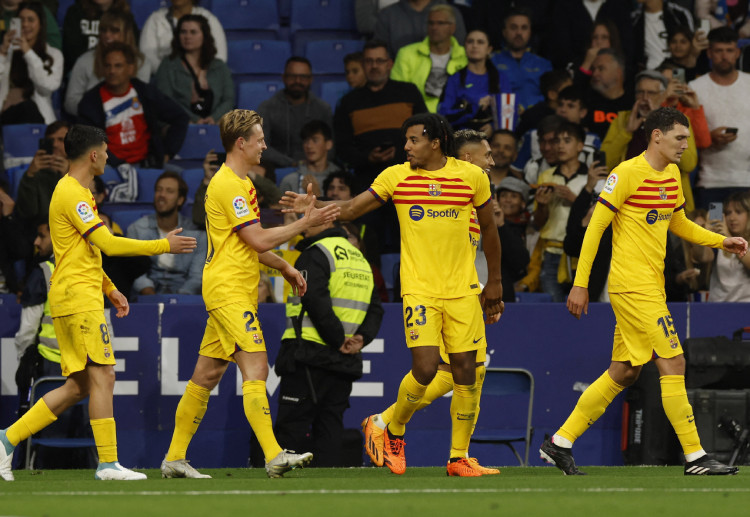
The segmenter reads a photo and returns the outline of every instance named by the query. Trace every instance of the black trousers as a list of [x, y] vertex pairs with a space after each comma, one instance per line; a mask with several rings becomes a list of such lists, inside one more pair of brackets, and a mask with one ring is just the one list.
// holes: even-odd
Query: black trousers
[[299, 452], [314, 452], [313, 466], [324, 467], [343, 466], [342, 459], [343, 413], [349, 406], [349, 397], [352, 389], [353, 377], [315, 367], [297, 363], [295, 373], [283, 375], [280, 383], [279, 408], [274, 429], [276, 437], [281, 447]]

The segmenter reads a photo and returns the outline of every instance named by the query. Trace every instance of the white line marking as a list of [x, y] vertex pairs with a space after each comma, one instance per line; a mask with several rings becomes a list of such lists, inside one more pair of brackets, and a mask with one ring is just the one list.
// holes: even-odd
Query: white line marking
[[27, 496], [177, 496], [182, 495], [193, 496], [216, 495], [239, 495], [243, 496], [260, 495], [326, 495], [397, 494], [422, 494], [445, 493], [459, 494], [494, 493], [532, 493], [583, 492], [604, 493], [639, 492], [706, 493], [750, 493], [750, 487], [746, 488], [628, 488], [606, 487], [592, 487], [575, 489], [563, 488], [555, 489], [551, 488], [463, 489], [416, 489], [344, 490], [226, 490], [156, 491], [88, 491], [62, 492], [46, 491], [26, 493], [14, 493], [2, 492], [0, 496], [18, 495]]

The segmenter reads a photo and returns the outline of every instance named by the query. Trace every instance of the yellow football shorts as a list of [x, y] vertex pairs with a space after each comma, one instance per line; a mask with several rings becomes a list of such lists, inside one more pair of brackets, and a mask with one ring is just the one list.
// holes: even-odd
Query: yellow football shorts
[[62, 375], [66, 376], [85, 369], [87, 364], [114, 365], [115, 361], [114, 352], [108, 327], [102, 310], [79, 313], [53, 318], [53, 323], [61, 355], [61, 363]]
[[[479, 298], [475, 295], [452, 299], [433, 298], [420, 295], [404, 295], [403, 300], [404, 322], [406, 341], [409, 348], [421, 346], [441, 346], [441, 354], [457, 353], [476, 350], [486, 351], [486, 343], [483, 316]], [[478, 351], [477, 362], [484, 361], [483, 353]]]
[[629, 361], [634, 366], [645, 364], [651, 360], [654, 352], [660, 358], [670, 358], [682, 354], [683, 352], [672, 317], [666, 305], [665, 292], [655, 290], [650, 292], [610, 293], [610, 300], [617, 322], [615, 327], [612, 358], [613, 361]]
[[257, 313], [257, 307], [249, 303], [233, 303], [210, 311], [200, 349], [199, 354], [208, 357], [234, 362], [233, 354], [240, 350], [247, 352], [266, 352], [265, 343]]

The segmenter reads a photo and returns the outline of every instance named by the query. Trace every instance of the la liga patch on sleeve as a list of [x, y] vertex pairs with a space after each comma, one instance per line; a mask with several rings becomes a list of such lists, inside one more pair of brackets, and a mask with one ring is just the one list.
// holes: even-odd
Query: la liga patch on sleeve
[[88, 203], [84, 202], [79, 202], [76, 208], [77, 212], [83, 223], [88, 223], [92, 221], [95, 217], [95, 215]]
[[613, 173], [607, 178], [604, 188], [603, 187], [603, 191], [604, 191], [611, 194], [613, 191], [617, 183], [618, 179], [617, 175]]
[[248, 204], [246, 199], [242, 196], [236, 196], [233, 201], [233, 207], [236, 217], [240, 218], [246, 216], [250, 213]]

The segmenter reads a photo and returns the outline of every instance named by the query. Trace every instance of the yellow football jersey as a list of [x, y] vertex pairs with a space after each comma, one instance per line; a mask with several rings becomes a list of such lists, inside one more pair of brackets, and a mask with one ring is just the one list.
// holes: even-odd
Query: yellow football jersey
[[613, 221], [612, 258], [609, 279], [609, 291], [614, 293], [641, 291], [651, 289], [664, 290], [664, 264], [667, 233], [674, 211], [684, 208], [685, 200], [682, 192], [680, 172], [676, 164], [669, 164], [664, 171], [657, 171], [650, 166], [643, 154], [618, 165], [608, 177], [598, 202], [615, 212]]
[[65, 175], [58, 183], [52, 195], [49, 210], [49, 225], [56, 263], [56, 267], [51, 278], [49, 296], [51, 315], [57, 317], [88, 311], [103, 310], [103, 299], [102, 290], [105, 276], [102, 269], [101, 251], [87, 241], [87, 237], [98, 228], [105, 226], [98, 215], [98, 208], [91, 192], [72, 177]]
[[400, 225], [401, 241], [401, 272], [402, 294], [420, 294], [443, 299], [462, 297], [480, 292], [474, 261], [475, 247], [467, 236], [470, 228], [472, 208], [480, 208], [490, 201], [491, 197], [488, 177], [479, 167], [453, 158], [447, 158], [447, 164], [438, 171], [414, 170], [406, 163], [387, 168], [377, 177], [370, 188], [370, 192], [382, 203], [392, 199], [396, 207]]
[[469, 240], [474, 252], [474, 258], [476, 255], [480, 241], [481, 233], [481, 229], [478, 220], [476, 209], [472, 208], [471, 213], [469, 225]]
[[259, 267], [258, 254], [237, 235], [238, 231], [247, 226], [260, 223], [260, 215], [255, 187], [249, 178], [242, 180], [225, 163], [211, 180], [207, 189], [205, 200], [207, 237], [208, 243], [207, 255], [203, 273], [202, 292], [207, 311], [235, 302], [250, 302], [257, 306], [257, 291], [259, 279]]

